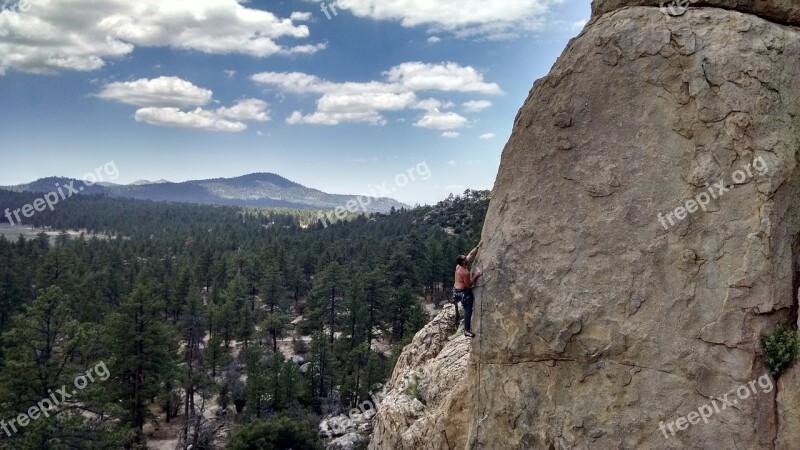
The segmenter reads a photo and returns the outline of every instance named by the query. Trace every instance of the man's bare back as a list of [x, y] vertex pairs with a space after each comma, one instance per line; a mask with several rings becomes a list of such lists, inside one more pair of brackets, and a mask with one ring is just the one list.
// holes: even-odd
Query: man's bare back
[[460, 266], [456, 266], [454, 288], [461, 290], [466, 289], [471, 287], [473, 282], [470, 272], [467, 268]]

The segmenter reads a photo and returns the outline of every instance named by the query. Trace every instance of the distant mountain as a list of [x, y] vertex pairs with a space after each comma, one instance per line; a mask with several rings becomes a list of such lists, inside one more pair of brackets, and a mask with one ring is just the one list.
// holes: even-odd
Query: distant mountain
[[138, 180], [129, 184], [129, 186], [137, 186], [144, 185], [157, 184], [170, 183], [170, 181], [162, 179], [160, 180], [155, 181], [143, 180]]
[[[231, 205], [271, 208], [314, 209], [328, 210], [346, 206], [348, 202], [354, 199], [356, 195], [344, 195], [330, 194], [298, 184], [273, 173], [255, 173], [234, 178], [220, 178], [205, 180], [195, 180], [178, 183], [161, 180], [154, 182], [143, 180], [127, 185], [119, 185], [108, 183], [85, 186], [82, 181], [60, 177], [48, 177], [26, 184], [1, 188], [18, 192], [48, 192], [57, 190], [59, 186], [66, 192], [65, 186], [72, 184], [74, 188], [84, 188], [81, 193], [101, 194], [113, 197], [123, 197], [147, 200], [222, 205]], [[369, 212], [389, 212], [393, 207], [397, 209], [408, 206], [396, 200], [389, 198], [369, 198], [365, 209]]]

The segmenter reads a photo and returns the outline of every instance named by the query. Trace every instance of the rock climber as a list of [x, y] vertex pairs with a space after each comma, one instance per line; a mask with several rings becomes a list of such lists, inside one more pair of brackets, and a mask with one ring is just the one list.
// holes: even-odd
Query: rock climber
[[457, 266], [456, 265], [453, 295], [456, 300], [460, 300], [464, 308], [464, 335], [470, 338], [476, 337], [471, 330], [471, 325], [474, 297], [472, 290], [474, 283], [482, 276], [482, 272], [478, 269], [473, 275], [470, 270], [468, 263], [474, 259], [483, 243], [481, 241], [467, 256], [459, 255], [456, 260]]

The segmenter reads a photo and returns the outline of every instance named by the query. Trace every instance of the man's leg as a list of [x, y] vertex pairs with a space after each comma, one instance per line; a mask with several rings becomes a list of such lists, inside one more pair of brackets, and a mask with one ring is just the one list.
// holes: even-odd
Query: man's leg
[[474, 297], [471, 291], [466, 291], [462, 303], [464, 307], [464, 328], [465, 332], [471, 332], [471, 323], [473, 307]]

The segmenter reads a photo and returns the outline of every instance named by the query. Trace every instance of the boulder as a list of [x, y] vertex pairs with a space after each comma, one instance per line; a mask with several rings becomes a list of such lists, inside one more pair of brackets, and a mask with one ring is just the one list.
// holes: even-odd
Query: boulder
[[354, 432], [352, 432], [345, 435], [335, 439], [326, 445], [326, 450], [354, 450], [364, 441], [364, 437]]
[[[783, 24], [797, 21], [797, 1], [706, 1], [692, 5], [679, 17], [666, 19], [653, 2], [605, 0], [594, 2], [595, 16], [578, 37], [572, 40], [547, 76], [537, 81], [515, 120], [511, 137], [504, 150], [483, 232], [484, 246], [477, 262], [491, 278], [476, 293], [475, 320], [478, 338], [472, 342], [468, 371], [469, 449], [611, 449], [792, 448], [797, 446], [798, 375], [792, 370], [770, 391], [751, 384], [767, 374], [760, 337], [784, 321], [797, 322], [797, 288], [800, 277], [800, 30]], [[698, 422], [692, 413], [743, 386], [754, 386], [754, 393]], [[440, 434], [431, 428], [418, 442], [429, 443]]]

